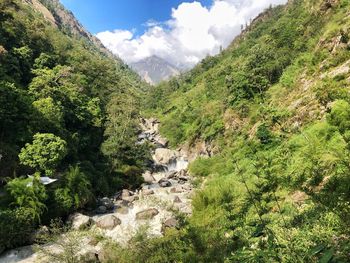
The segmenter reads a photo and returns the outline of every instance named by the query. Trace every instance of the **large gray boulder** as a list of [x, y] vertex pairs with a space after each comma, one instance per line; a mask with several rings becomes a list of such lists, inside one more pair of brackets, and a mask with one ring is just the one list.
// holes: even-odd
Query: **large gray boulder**
[[71, 215], [70, 216], [68, 220], [71, 222], [71, 225], [74, 230], [81, 230], [85, 228], [89, 227], [92, 221], [90, 217], [82, 214], [80, 213], [75, 213]]
[[99, 206], [105, 206], [107, 210], [112, 210], [114, 208], [114, 204], [112, 200], [106, 197], [105, 197], [101, 199], [100, 199], [98, 203], [99, 203]]
[[146, 171], [142, 176], [144, 180], [145, 183], [150, 184], [154, 182], [155, 180], [155, 179], [152, 175], [150, 171]]
[[160, 187], [164, 187], [162, 188], [166, 187], [170, 187], [172, 185], [170, 181], [168, 179], [162, 178], [164, 179], [159, 180], [158, 185], [159, 183]]
[[100, 218], [96, 221], [96, 226], [102, 229], [108, 230], [112, 230], [113, 229], [117, 226], [121, 224], [121, 220], [115, 216], [113, 215], [106, 215]]
[[146, 220], [154, 218], [159, 212], [158, 210], [154, 208], [152, 208], [145, 210], [141, 211], [136, 214], [136, 219], [139, 220]]
[[153, 157], [156, 162], [164, 165], [168, 164], [172, 161], [176, 159], [178, 157], [178, 153], [176, 151], [164, 148], [157, 148], [155, 151], [154, 155]]

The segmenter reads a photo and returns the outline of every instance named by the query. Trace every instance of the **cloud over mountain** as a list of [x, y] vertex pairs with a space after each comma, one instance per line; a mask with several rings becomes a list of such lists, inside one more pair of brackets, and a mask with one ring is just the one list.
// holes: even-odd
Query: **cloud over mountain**
[[248, 21], [256, 16], [270, 5], [283, 4], [287, 0], [214, 0], [212, 6], [208, 8], [195, 1], [191, 3], [184, 2], [177, 7], [172, 9], [171, 19], [164, 22], [150, 21], [146, 22], [148, 29], [142, 36], [136, 36], [133, 31], [119, 29], [112, 31], [99, 32], [97, 36], [107, 48], [119, 56], [128, 63], [132, 63], [154, 55], [162, 58], [175, 65], [180, 65], [186, 67], [190, 67], [197, 63], [208, 54], [213, 55], [219, 52], [220, 47], [226, 48], [234, 37], [240, 33], [241, 27]]

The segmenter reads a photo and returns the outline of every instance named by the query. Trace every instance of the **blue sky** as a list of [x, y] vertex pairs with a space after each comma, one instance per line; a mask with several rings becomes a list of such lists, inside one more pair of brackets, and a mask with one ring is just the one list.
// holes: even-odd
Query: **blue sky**
[[[143, 25], [149, 20], [162, 21], [167, 21], [171, 16], [171, 11], [173, 7], [176, 7], [184, 1], [182, 0], [61, 0], [65, 7], [72, 11], [78, 19], [91, 33], [96, 34], [99, 32], [109, 30], [113, 30], [117, 28], [129, 30], [136, 29], [136, 34], [141, 36], [147, 28]], [[196, 0], [204, 6], [208, 7], [212, 4], [212, 0]], [[194, 2], [190, 0], [186, 2]]]
[[[241, 31], [241, 27], [254, 18], [265, 9], [271, 5], [285, 4], [288, 0], [165, 0], [60, 0], [68, 8], [89, 31], [98, 37], [105, 46], [127, 63], [133, 63], [153, 55], [164, 59], [170, 63], [183, 68], [191, 68], [207, 55], [216, 55], [222, 48], [226, 48]], [[153, 23], [146, 23], [153, 20]]]

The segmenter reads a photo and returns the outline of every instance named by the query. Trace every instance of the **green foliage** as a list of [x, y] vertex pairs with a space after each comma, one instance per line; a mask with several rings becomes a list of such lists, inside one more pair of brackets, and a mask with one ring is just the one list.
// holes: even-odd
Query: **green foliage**
[[0, 243], [2, 248], [9, 248], [21, 246], [26, 245], [30, 240], [31, 235], [34, 230], [36, 226], [35, 222], [32, 217], [32, 213], [31, 209], [23, 208], [5, 209], [1, 209], [0, 214]]
[[[225, 51], [214, 57], [205, 59], [189, 72], [151, 89], [148, 98], [150, 108], [146, 109], [147, 114], [157, 115], [161, 121], [161, 130], [175, 148], [185, 142], [195, 147], [199, 142], [210, 144], [216, 155], [209, 158], [199, 158], [190, 164], [190, 173], [203, 183], [193, 198], [193, 214], [182, 228], [156, 241], [161, 243], [172, 239], [176, 256], [175, 262], [347, 262], [349, 243], [350, 193], [349, 168], [350, 113], [349, 96], [349, 75], [344, 66], [349, 59], [348, 44], [348, 33], [345, 29], [349, 24], [348, 1], [341, 1], [331, 6], [321, 0], [309, 1], [288, 1], [287, 7], [269, 8], [254, 21]], [[152, 252], [147, 258], [157, 255], [163, 249], [154, 247]], [[141, 256], [143, 262], [151, 262]], [[163, 261], [170, 260], [164, 256]]]
[[7, 184], [6, 189], [10, 197], [10, 206], [15, 208], [24, 208], [28, 216], [30, 212], [31, 221], [40, 221], [40, 218], [46, 208], [44, 203], [47, 197], [46, 192], [44, 186], [40, 182], [40, 174], [35, 174], [33, 178], [26, 179], [18, 178], [12, 180]]
[[53, 134], [42, 134], [38, 133], [34, 135], [32, 144], [27, 143], [19, 155], [20, 160], [23, 165], [29, 166], [37, 170], [45, 172], [48, 175], [52, 175], [55, 169], [61, 161], [65, 156], [67, 152], [66, 146], [66, 142]]

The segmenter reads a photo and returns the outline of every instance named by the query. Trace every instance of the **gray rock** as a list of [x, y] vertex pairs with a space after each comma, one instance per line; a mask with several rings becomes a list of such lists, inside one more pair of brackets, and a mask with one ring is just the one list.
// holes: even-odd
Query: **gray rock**
[[183, 191], [184, 190], [174, 187], [170, 189], [170, 193], [182, 193]]
[[98, 207], [96, 211], [97, 214], [103, 214], [107, 212], [107, 208], [104, 206], [98, 206]]
[[139, 220], [145, 220], [154, 218], [159, 212], [158, 210], [154, 208], [152, 208], [145, 210], [141, 211], [136, 214], [136, 219]]
[[100, 206], [105, 206], [107, 210], [110, 210], [114, 208], [114, 205], [112, 200], [106, 197], [103, 198], [98, 201], [100, 202], [98, 202]]
[[139, 197], [137, 196], [131, 196], [123, 198], [123, 200], [128, 202], [131, 203], [135, 201], [135, 200], [139, 200]]
[[177, 196], [175, 196], [174, 199], [173, 203], [174, 202], [175, 203], [182, 203], [181, 199]]
[[130, 191], [126, 189], [123, 189], [122, 192], [121, 199], [123, 199], [124, 201], [125, 198], [130, 196]]
[[130, 202], [124, 199], [123, 200], [119, 200], [115, 201], [115, 205], [119, 206], [120, 207], [125, 207], [130, 205]]
[[158, 181], [160, 182], [158, 182], [161, 187], [170, 187], [172, 185], [170, 181], [164, 178], [160, 180]]
[[154, 182], [155, 180], [150, 171], [146, 171], [142, 176], [144, 180], [145, 183], [150, 184]]
[[166, 175], [166, 178], [171, 179], [176, 177], [177, 176], [177, 172], [175, 171], [170, 171], [172, 172], [168, 172]]
[[72, 228], [75, 230], [81, 230], [85, 228], [89, 227], [92, 221], [90, 217], [82, 214], [80, 213], [75, 213], [68, 218], [69, 222], [71, 222]]
[[113, 215], [107, 215], [98, 219], [97, 223], [96, 221], [96, 226], [102, 229], [111, 230], [115, 228], [116, 226], [121, 224], [121, 220], [115, 216]]
[[164, 233], [167, 229], [172, 228], [177, 228], [179, 224], [178, 220], [174, 218], [170, 218], [166, 220], [162, 225], [162, 233]]
[[177, 153], [176, 151], [164, 148], [157, 148], [153, 157], [156, 162], [164, 165], [168, 164], [172, 161], [176, 159], [177, 155]]
[[129, 210], [127, 207], [124, 206], [122, 207], [117, 208], [116, 212], [122, 214], [128, 214]]
[[146, 189], [142, 191], [142, 194], [145, 196], [154, 194], [154, 190], [150, 189]]

